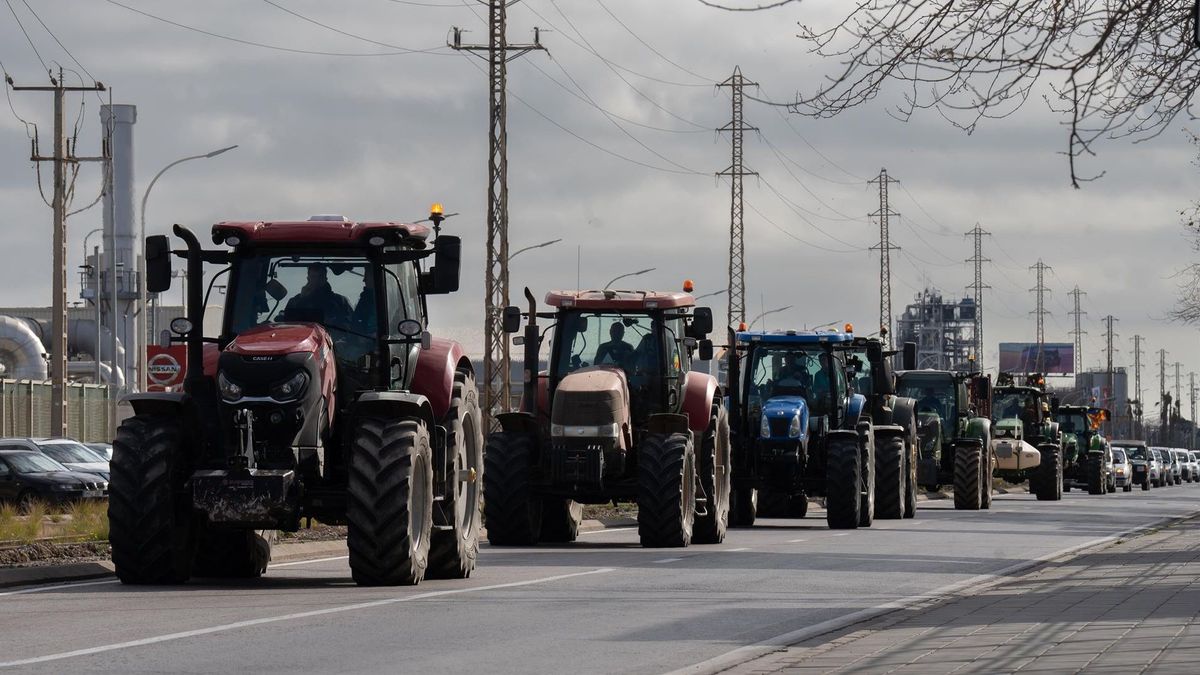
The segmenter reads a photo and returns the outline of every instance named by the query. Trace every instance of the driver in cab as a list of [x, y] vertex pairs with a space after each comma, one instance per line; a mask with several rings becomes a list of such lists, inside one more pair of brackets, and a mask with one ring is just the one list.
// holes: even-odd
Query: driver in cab
[[347, 298], [333, 291], [328, 279], [328, 266], [318, 263], [309, 266], [307, 270], [307, 281], [298, 294], [289, 301], [284, 312], [284, 317], [288, 320], [310, 320], [318, 323], [345, 326], [349, 323], [353, 309]]
[[807, 397], [812, 387], [813, 381], [801, 357], [794, 354], [785, 354], [783, 357], [779, 376], [775, 379], [773, 389], [775, 394], [792, 394]]
[[611, 324], [609, 331], [610, 340], [601, 344], [598, 348], [594, 360], [595, 365], [613, 365], [627, 369], [634, 356], [634, 347], [623, 340], [625, 329], [623, 324], [618, 321]]

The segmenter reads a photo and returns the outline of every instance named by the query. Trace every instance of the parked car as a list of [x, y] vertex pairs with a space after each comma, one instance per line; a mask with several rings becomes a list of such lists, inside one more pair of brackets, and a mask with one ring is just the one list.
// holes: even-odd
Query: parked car
[[1125, 454], [1131, 471], [1127, 490], [1131, 489], [1133, 485], [1140, 485], [1142, 490], [1149, 490], [1157, 476], [1153, 473], [1153, 462], [1152, 457], [1144, 441], [1132, 440], [1116, 440], [1112, 442], [1114, 453], [1119, 449]]
[[1133, 467], [1125, 449], [1117, 445], [1113, 445], [1112, 450], [1112, 477], [1114, 488], [1119, 488], [1126, 492], [1132, 491], [1133, 481]]
[[77, 500], [101, 499], [108, 497], [108, 483], [93, 474], [73, 471], [48, 456], [38, 452], [27, 450], [0, 449], [0, 500], [25, 506], [38, 499], [54, 505]]
[[1167, 448], [1165, 451], [1170, 463], [1172, 479], [1175, 485], [1180, 485], [1182, 482], [1182, 467], [1178, 460], [1177, 449]]
[[1196, 481], [1200, 481], [1200, 451], [1191, 451], [1188, 453], [1193, 469], [1193, 475]]
[[105, 460], [111, 462], [113, 453], [113, 447], [111, 443], [102, 443], [88, 442], [83, 444], [99, 455], [105, 458]]
[[109, 478], [109, 462], [79, 442], [69, 439], [56, 439], [8, 438], [0, 440], [0, 449], [26, 450], [45, 454], [71, 470], [95, 474], [107, 482]]
[[1150, 447], [1149, 451], [1151, 455], [1151, 474], [1153, 487], [1162, 487], [1168, 484], [1166, 477], [1169, 468], [1164, 463], [1163, 455], [1161, 453], [1161, 449], [1156, 447]]
[[1180, 469], [1181, 482], [1193, 482], [1195, 475], [1192, 469], [1190, 461], [1190, 455], [1187, 450], [1179, 449], [1173, 449], [1172, 452], [1175, 463]]

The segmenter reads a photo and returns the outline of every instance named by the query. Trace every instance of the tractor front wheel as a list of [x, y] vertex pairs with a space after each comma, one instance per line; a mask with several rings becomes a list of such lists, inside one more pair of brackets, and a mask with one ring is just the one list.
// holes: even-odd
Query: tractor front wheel
[[860, 467], [861, 472], [859, 487], [860, 503], [859, 527], [870, 527], [875, 519], [876, 503], [876, 447], [873, 434], [869, 432], [859, 435]]
[[838, 436], [830, 439], [827, 444], [826, 499], [827, 522], [830, 529], [856, 529], [860, 524], [861, 495], [861, 457], [859, 444], [855, 438]]
[[363, 586], [416, 585], [423, 579], [428, 565], [432, 525], [433, 495], [430, 437], [425, 423], [412, 419], [358, 417], [349, 455], [347, 504], [349, 562], [354, 582]]
[[151, 415], [136, 415], [121, 424], [117, 431], [111, 468], [109, 510], [110, 542], [116, 575], [124, 584], [176, 584], [185, 582], [190, 578], [195, 540], [195, 523], [192, 515], [190, 497], [184, 486], [191, 472], [182, 445], [182, 433], [178, 419]]
[[1056, 501], [1062, 499], [1063, 485], [1063, 471], [1061, 450], [1058, 446], [1047, 445], [1039, 447], [1041, 462], [1035, 470], [1038, 475], [1036, 496], [1039, 501]]
[[980, 504], [980, 508], [985, 510], [990, 509], [992, 502], [992, 497], [993, 457], [990, 444], [985, 442], [981, 449], [981, 470], [980, 487], [981, 491]]
[[1103, 473], [1103, 461], [1101, 457], [1088, 457], [1086, 467], [1087, 475], [1088, 493], [1092, 495], [1101, 495], [1105, 493], [1106, 482]]
[[446, 529], [437, 529], [432, 532], [427, 576], [431, 578], [468, 578], [475, 568], [478, 554], [481, 513], [483, 473], [483, 446], [482, 419], [474, 375], [468, 370], [459, 370], [456, 374], [453, 393], [445, 424], [447, 432], [447, 452], [451, 459], [447, 467], [443, 501], [435, 514], [435, 524]]
[[758, 514], [759, 491], [754, 488], [747, 487], [731, 490], [731, 510], [729, 523], [731, 527], [753, 527]]
[[980, 500], [981, 496], [980, 481], [981, 476], [982, 446], [973, 443], [954, 446], [954, 505], [956, 510], [979, 510], [981, 505]]
[[907, 487], [905, 464], [906, 443], [902, 436], [888, 436], [877, 440], [875, 464], [876, 474], [875, 491], [876, 517], [880, 519], [900, 519], [904, 516]]
[[915, 518], [917, 509], [917, 500], [918, 480], [917, 476], [919, 457], [919, 440], [914, 426], [910, 426], [907, 435], [905, 454], [905, 470], [906, 480], [903, 518]]
[[529, 480], [536, 440], [529, 434], [513, 432], [497, 432], [489, 435], [485, 454], [484, 493], [484, 516], [489, 544], [500, 546], [529, 546], [537, 543], [542, 529], [543, 500], [532, 493]]
[[695, 483], [696, 477], [695, 454], [691, 440], [687, 434], [678, 433], [668, 434], [651, 433], [646, 435], [638, 448], [638, 527], [641, 544], [645, 547], [687, 547], [692, 540], [695, 511]]

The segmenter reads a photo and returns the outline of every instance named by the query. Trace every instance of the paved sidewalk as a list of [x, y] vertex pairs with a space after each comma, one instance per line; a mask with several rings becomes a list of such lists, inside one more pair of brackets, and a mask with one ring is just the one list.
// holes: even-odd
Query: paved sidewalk
[[1200, 519], [1191, 519], [1033, 572], [996, 585], [979, 594], [930, 606], [901, 610], [834, 635], [822, 636], [734, 667], [731, 673], [919, 673], [926, 675], [953, 673], [1200, 673]]

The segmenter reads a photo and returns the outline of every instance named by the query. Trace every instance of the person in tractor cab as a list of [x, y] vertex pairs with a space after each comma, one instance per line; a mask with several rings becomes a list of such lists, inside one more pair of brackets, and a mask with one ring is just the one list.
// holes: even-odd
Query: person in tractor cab
[[635, 352], [634, 348], [628, 343], [624, 341], [625, 327], [620, 321], [614, 321], [609, 330], [610, 340], [601, 344], [598, 348], [594, 360], [594, 365], [601, 365], [610, 364], [623, 368], [628, 368]]
[[800, 356], [790, 353], [783, 355], [779, 377], [775, 380], [773, 389], [775, 394], [793, 394], [807, 397], [812, 389], [813, 380]]
[[922, 396], [917, 402], [916, 408], [918, 412], [926, 412], [935, 413], [944, 418], [943, 404], [942, 400], [938, 397], [935, 390], [930, 387], [925, 387], [922, 392]]
[[362, 290], [351, 314], [351, 319], [355, 329], [366, 335], [373, 335], [377, 327], [377, 320], [376, 297], [374, 278], [371, 274], [364, 274]]
[[333, 291], [328, 279], [328, 266], [316, 262], [307, 268], [307, 281], [298, 294], [288, 302], [283, 314], [287, 320], [304, 320], [324, 324], [344, 327], [350, 323], [352, 308], [347, 298]]

